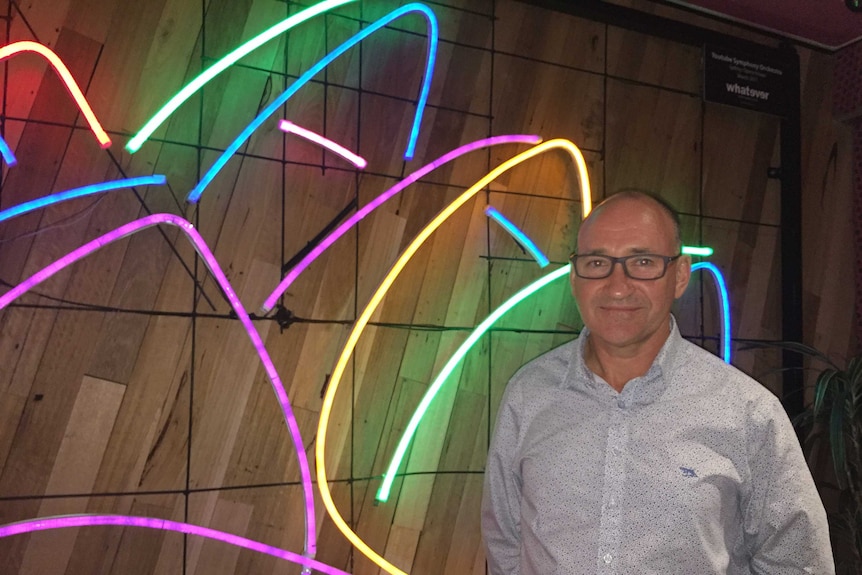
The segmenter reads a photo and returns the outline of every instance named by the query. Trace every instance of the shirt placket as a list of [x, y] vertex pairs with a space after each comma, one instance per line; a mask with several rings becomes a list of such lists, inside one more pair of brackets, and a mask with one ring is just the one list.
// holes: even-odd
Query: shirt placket
[[620, 504], [625, 484], [625, 465], [627, 454], [628, 428], [626, 413], [626, 401], [620, 397], [616, 401], [611, 418], [606, 449], [602, 501], [602, 510], [597, 565], [597, 573], [604, 575], [614, 575], [618, 573], [622, 521]]

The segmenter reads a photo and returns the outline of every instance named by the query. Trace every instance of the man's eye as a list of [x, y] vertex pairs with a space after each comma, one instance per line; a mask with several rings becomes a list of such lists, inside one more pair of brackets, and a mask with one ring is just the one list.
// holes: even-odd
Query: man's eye
[[607, 260], [600, 258], [593, 258], [586, 261], [586, 266], [593, 268], [599, 268], [607, 266]]
[[658, 258], [651, 256], [640, 256], [633, 259], [633, 264], [638, 267], [644, 268], [648, 268], [657, 266], [659, 262]]

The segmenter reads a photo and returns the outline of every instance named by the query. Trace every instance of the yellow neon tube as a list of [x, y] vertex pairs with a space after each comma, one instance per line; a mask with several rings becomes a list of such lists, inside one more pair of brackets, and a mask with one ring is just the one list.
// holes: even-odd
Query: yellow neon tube
[[73, 77], [64, 63], [51, 49], [39, 43], [31, 41], [19, 41], [0, 48], [0, 61], [23, 51], [31, 51], [39, 54], [47, 60], [61, 79], [70, 95], [78, 106], [103, 149], [111, 146], [111, 140], [100, 124], [89, 104]]
[[328, 485], [325, 462], [326, 433], [334, 398], [349, 360], [365, 327], [395, 280], [411, 258], [433, 232], [460, 207], [499, 176], [520, 163], [552, 149], [559, 148], [569, 152], [577, 167], [581, 193], [583, 218], [591, 211], [591, 196], [585, 161], [578, 147], [568, 140], [554, 139], [540, 144], [507, 160], [486, 175], [447, 206], [425, 227], [402, 253], [371, 298], [368, 304], [357, 319], [332, 373], [321, 408], [315, 451], [317, 480], [323, 504], [338, 529], [358, 550], [384, 570], [392, 575], [407, 575], [374, 551], [349, 527], [334, 504]]

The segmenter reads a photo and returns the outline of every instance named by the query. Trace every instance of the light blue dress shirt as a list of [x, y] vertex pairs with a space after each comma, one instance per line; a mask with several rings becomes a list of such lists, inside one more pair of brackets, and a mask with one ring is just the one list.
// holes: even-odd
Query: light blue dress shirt
[[620, 394], [586, 368], [582, 355], [587, 332], [527, 364], [515, 374], [504, 393], [487, 462], [482, 512], [483, 536], [491, 575], [624, 574], [737, 575], [760, 574], [834, 574], [834, 568], [825, 513], [788, 417], [776, 397], [756, 381], [681, 337], [674, 320], [671, 334], [646, 375], [629, 381]]

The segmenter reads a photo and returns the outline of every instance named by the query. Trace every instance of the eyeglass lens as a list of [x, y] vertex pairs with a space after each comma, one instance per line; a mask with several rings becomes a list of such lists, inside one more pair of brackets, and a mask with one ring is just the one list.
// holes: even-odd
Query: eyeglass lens
[[575, 256], [574, 261], [577, 275], [583, 278], [592, 279], [602, 279], [610, 276], [613, 270], [613, 266], [618, 262], [622, 265], [627, 276], [634, 279], [657, 279], [664, 276], [669, 258], [653, 254], [636, 254], [619, 258], [599, 255], [591, 255]]

